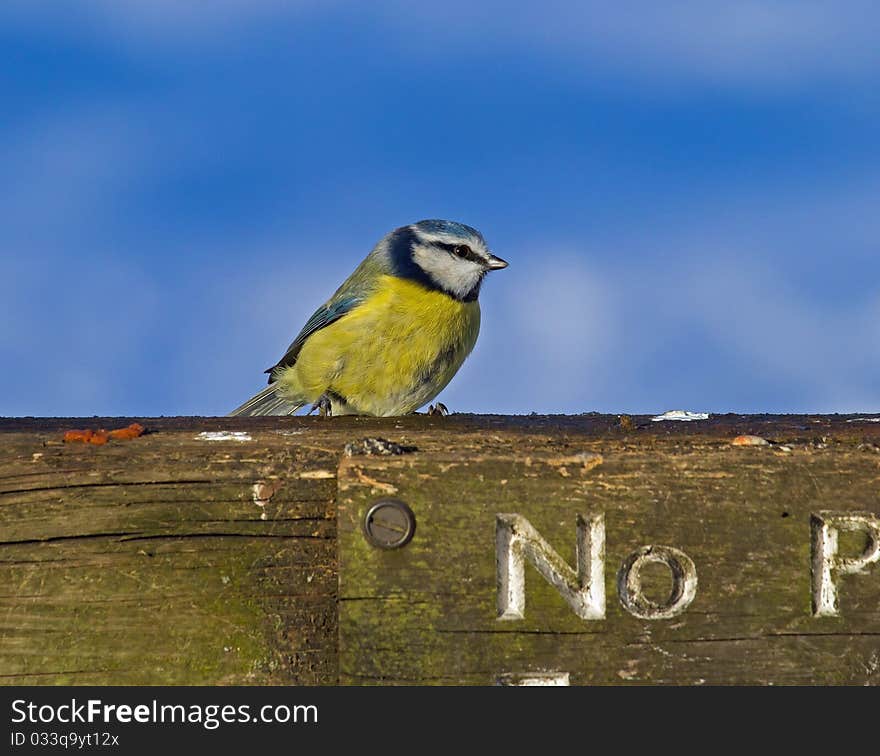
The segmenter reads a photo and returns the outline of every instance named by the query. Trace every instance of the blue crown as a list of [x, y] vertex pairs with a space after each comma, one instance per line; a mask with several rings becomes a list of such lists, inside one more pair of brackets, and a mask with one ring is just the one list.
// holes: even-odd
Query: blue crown
[[441, 233], [459, 236], [465, 238], [469, 237], [483, 240], [482, 235], [474, 228], [464, 224], [452, 221], [436, 219], [427, 219], [413, 224], [418, 230], [422, 230], [431, 233]]

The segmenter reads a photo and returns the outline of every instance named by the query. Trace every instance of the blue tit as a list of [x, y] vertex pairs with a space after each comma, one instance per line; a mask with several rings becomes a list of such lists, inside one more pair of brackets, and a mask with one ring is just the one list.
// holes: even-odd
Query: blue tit
[[446, 387], [475, 345], [480, 327], [479, 291], [487, 271], [505, 268], [509, 264], [490, 252], [481, 233], [466, 225], [446, 220], [426, 220], [396, 229], [384, 237], [328, 301], [313, 314], [277, 364], [267, 371], [270, 385], [235, 410], [230, 415], [288, 415], [309, 404], [322, 410], [322, 414], [392, 416], [410, 414], [433, 399]]

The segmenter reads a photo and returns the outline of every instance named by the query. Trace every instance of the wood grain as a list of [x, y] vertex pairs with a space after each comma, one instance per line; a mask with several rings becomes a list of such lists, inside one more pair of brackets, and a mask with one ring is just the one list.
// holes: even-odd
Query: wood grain
[[[794, 433], [779, 437], [787, 446], [732, 447], [729, 434], [716, 440], [700, 435], [645, 439], [585, 438], [557, 449], [552, 438], [521, 435], [488, 453], [470, 448], [390, 459], [351, 459], [340, 471], [340, 673], [342, 682], [357, 684], [492, 684], [506, 678], [568, 672], [572, 684], [657, 683], [692, 684], [877, 684], [880, 680], [880, 568], [841, 577], [841, 617], [811, 616], [810, 514], [819, 510], [880, 512], [878, 454], [872, 443], [845, 426], [840, 437], [817, 440]], [[522, 621], [500, 621], [496, 609], [495, 520], [498, 513], [521, 513], [571, 566], [575, 564], [576, 516], [605, 513], [607, 545], [605, 581], [607, 611], [605, 620], [582, 621], [533, 567], [526, 566], [526, 611]], [[639, 547], [654, 544], [680, 548], [695, 561], [700, 579], [695, 601], [682, 615], [669, 620], [641, 620], [624, 610], [617, 598], [617, 572], [626, 557]], [[364, 509], [391, 490], [415, 511], [417, 536], [403, 549], [388, 552], [368, 546], [360, 531]], [[671, 588], [667, 570], [645, 574], [645, 593], [662, 602]], [[576, 452], [602, 455], [599, 466], [580, 465]], [[846, 542], [841, 549], [854, 557], [864, 544]]]
[[[154, 433], [135, 440], [100, 447], [56, 443], [54, 435], [2, 434], [0, 469], [0, 681], [9, 684], [312, 684], [336, 681], [335, 635], [336, 631], [335, 453], [291, 444], [279, 434], [257, 434], [252, 442], [204, 442], [188, 431]], [[254, 502], [253, 487], [260, 480], [278, 487], [262, 507]], [[323, 470], [323, 477], [302, 477]]]
[[[810, 611], [810, 514], [821, 509], [879, 512], [876, 493], [880, 467], [880, 424], [849, 416], [715, 416], [703, 423], [654, 423], [641, 415], [622, 425], [616, 416], [590, 414], [570, 416], [468, 416], [391, 418], [0, 418], [0, 684], [261, 684], [408, 683], [483, 684], [556, 672], [569, 674], [570, 683], [877, 683], [880, 672], [880, 566], [840, 579], [841, 617], [812, 618]], [[500, 622], [496, 619], [494, 528], [498, 512], [523, 514], [569, 564], [574, 564], [576, 515], [604, 511], [607, 534], [605, 620], [580, 621], [556, 592], [527, 564], [525, 619]], [[700, 583], [692, 606], [673, 620], [641, 621], [623, 610], [616, 597], [616, 571], [627, 555], [645, 544], [664, 544], [683, 549], [696, 563]], [[388, 495], [402, 497], [414, 510], [419, 524], [413, 542], [395, 553], [368, 546], [359, 528], [365, 506]], [[116, 428], [135, 421], [149, 429], [143, 437], [99, 446], [60, 443], [65, 429]], [[397, 456], [344, 454], [347, 443], [379, 437], [416, 450]], [[668, 575], [646, 569], [646, 592], [660, 601], [668, 591]], [[730, 440], [744, 433], [768, 438], [769, 446], [732, 447]], [[249, 440], [204, 441], [203, 431], [245, 432]], [[854, 555], [862, 544], [842, 536], [842, 551]], [[584, 464], [583, 453], [602, 455], [601, 465]], [[376, 447], [354, 443], [353, 452]]]

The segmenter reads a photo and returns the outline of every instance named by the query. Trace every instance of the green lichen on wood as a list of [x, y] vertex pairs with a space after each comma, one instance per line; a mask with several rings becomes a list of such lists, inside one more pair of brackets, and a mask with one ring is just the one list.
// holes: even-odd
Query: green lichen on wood
[[[138, 418], [152, 433], [134, 441], [98, 447], [61, 445], [61, 432], [72, 427], [119, 427], [133, 419], [0, 419], [0, 646], [0, 683], [203, 684], [432, 683], [492, 684], [502, 675], [557, 669], [570, 672], [572, 683], [714, 682], [877, 683], [880, 672], [880, 568], [841, 579], [842, 618], [814, 619], [809, 614], [809, 513], [816, 509], [879, 510], [874, 497], [880, 459], [880, 424], [823, 416], [715, 416], [701, 423], [654, 423], [642, 415], [622, 429], [617, 416], [586, 416], [350, 418]], [[582, 622], [529, 565], [525, 620], [502, 623], [495, 618], [494, 517], [499, 512], [521, 512], [570, 565], [574, 563], [575, 515], [596, 509], [607, 514], [606, 621]], [[689, 609], [675, 620], [652, 622], [632, 618], [617, 603], [614, 572], [628, 553], [647, 542], [681, 547], [695, 560], [699, 573], [698, 595]], [[415, 541], [399, 552], [378, 552], [361, 537], [359, 519], [367, 503], [387, 494], [406, 499], [419, 519]], [[391, 458], [358, 457], [342, 461], [339, 492], [335, 473], [347, 442], [375, 436], [419, 451]], [[198, 431], [245, 430], [252, 440], [205, 443]], [[729, 441], [738, 434], [762, 435], [777, 444], [734, 449]], [[669, 588], [662, 571], [645, 582], [657, 599]], [[260, 506], [255, 502], [253, 484], [262, 480], [273, 493]], [[339, 502], [341, 570], [337, 573], [336, 501]], [[840, 539], [845, 554], [862, 547], [858, 539]], [[603, 464], [590, 468], [590, 453], [603, 454]], [[342, 592], [337, 623], [337, 578]]]
[[[737, 449], [725, 444], [655, 441], [649, 449], [592, 441], [582, 447], [604, 455], [603, 465], [584, 473], [537, 448], [524, 448], [521, 439], [517, 457], [447, 455], [378, 462], [358, 460], [342, 470], [340, 481], [340, 623], [342, 680], [353, 683], [410, 683], [425, 679], [439, 682], [489, 684], [505, 673], [524, 674], [552, 670], [571, 672], [572, 683], [666, 682], [681, 683], [830, 683], [877, 682], [880, 671], [880, 576], [846, 576], [841, 587], [845, 607], [841, 618], [810, 617], [810, 512], [820, 509], [880, 510], [875, 491], [877, 460], [863, 453]], [[569, 564], [573, 565], [577, 513], [605, 512], [607, 543], [605, 582], [608, 613], [603, 621], [582, 621], [532, 567], [527, 566], [525, 619], [501, 622], [496, 618], [495, 515], [513, 511], [526, 517]], [[696, 600], [682, 615], [670, 620], [644, 621], [627, 614], [617, 600], [615, 574], [628, 553], [647, 543], [680, 547], [696, 562], [700, 579]], [[394, 553], [371, 549], [358, 531], [364, 509], [382, 493], [381, 486], [391, 486], [416, 514], [419, 529], [411, 544]]]
[[[2, 453], [0, 580], [5, 587], [0, 598], [0, 679], [7, 683], [108, 684], [277, 684], [332, 682], [336, 678], [335, 649], [326, 639], [335, 635], [335, 455], [295, 448], [276, 435], [251, 443], [205, 443], [189, 433], [147, 436], [130, 444], [98, 448], [8, 439]], [[252, 495], [255, 481], [280, 480], [270, 499], [259, 506]], [[311, 470], [329, 471], [331, 477], [301, 478]]]

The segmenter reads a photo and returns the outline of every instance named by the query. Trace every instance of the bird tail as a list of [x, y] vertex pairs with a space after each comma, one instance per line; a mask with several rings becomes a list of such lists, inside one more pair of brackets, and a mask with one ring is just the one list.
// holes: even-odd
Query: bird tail
[[280, 416], [293, 414], [299, 409], [304, 406], [306, 402], [299, 402], [279, 396], [277, 382], [273, 382], [236, 409], [229, 413], [229, 416]]

